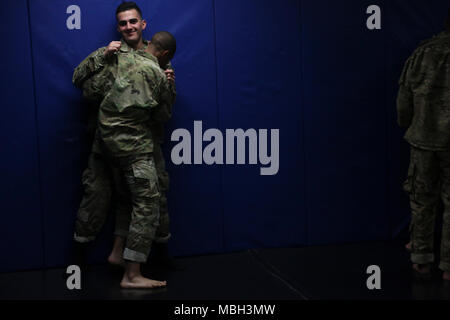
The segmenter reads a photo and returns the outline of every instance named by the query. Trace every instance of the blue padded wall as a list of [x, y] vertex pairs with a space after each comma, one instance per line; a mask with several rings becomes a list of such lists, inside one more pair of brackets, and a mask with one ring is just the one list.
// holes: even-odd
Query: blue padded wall
[[[173, 62], [176, 72], [178, 96], [172, 121], [168, 124], [164, 150], [171, 179], [169, 202], [173, 238], [170, 243], [171, 252], [176, 256], [240, 250], [250, 248], [343, 243], [393, 238], [408, 225], [410, 217], [407, 198], [402, 189], [409, 161], [409, 149], [396, 122], [397, 81], [405, 61], [420, 41], [440, 32], [449, 6], [448, 1], [390, 0], [369, 1], [365, 0], [244, 0], [142, 0], [138, 2], [148, 23], [144, 36], [149, 39], [154, 32], [166, 29], [177, 37], [178, 50]], [[68, 262], [75, 217], [82, 195], [81, 175], [86, 165], [90, 147], [86, 136], [87, 106], [78, 90], [70, 83], [74, 68], [92, 51], [121, 37], [115, 30], [115, 9], [121, 0], [58, 0], [11, 1], [1, 13], [3, 21], [15, 25], [14, 37], [6, 27], [1, 30], [3, 40], [14, 50], [2, 50], [1, 64], [3, 105], [5, 112], [0, 128], [4, 151], [1, 158], [0, 211], [6, 227], [0, 236], [1, 250], [0, 271], [62, 266]], [[280, 129], [279, 170], [275, 176], [260, 176], [260, 165], [175, 165], [169, 160], [174, 143], [170, 134], [177, 128], [186, 128], [194, 138], [194, 121], [202, 121], [203, 129], [217, 128], [224, 134], [229, 129]], [[104, 262], [111, 247], [113, 222], [110, 218], [99, 238], [92, 256], [94, 262]], [[381, 7], [381, 30], [368, 30], [366, 25], [368, 5]], [[81, 8], [81, 29], [68, 30], [66, 8], [75, 4]]]
[[303, 175], [304, 166], [303, 133], [303, 106], [301, 102], [300, 61], [300, 40], [299, 1], [261, 1], [217, 0], [215, 4], [216, 19], [218, 98], [220, 128], [223, 133], [228, 129], [269, 129], [279, 129], [280, 134], [280, 166], [277, 174], [270, 176], [260, 176], [261, 164], [249, 165], [248, 153], [246, 160], [247, 165], [227, 165], [222, 167], [224, 226], [227, 250], [239, 250], [255, 247], [281, 246], [306, 244], [306, 217], [304, 195], [305, 185]]
[[[308, 244], [320, 244], [382, 239], [387, 238], [389, 227], [387, 220], [387, 120], [385, 98], [385, 81], [386, 77], [385, 54], [385, 30], [369, 30], [366, 26], [367, 15], [366, 10], [373, 2], [369, 1], [354, 0], [340, 1], [318, 0], [320, 1], [302, 1], [301, 9], [305, 119], [305, 139], [308, 227]], [[382, 7], [383, 1], [376, 1]]]
[[1, 51], [0, 64], [2, 111], [2, 116], [0, 120], [0, 134], [2, 141], [0, 168], [1, 175], [0, 192], [0, 210], [2, 230], [0, 237], [0, 272], [7, 271], [37, 268], [43, 267], [44, 261], [42, 218], [39, 188], [39, 171], [38, 144], [36, 128], [36, 113], [34, 101], [33, 79], [27, 1], [21, 0], [9, 3], [7, 9], [0, 11], [1, 21], [8, 26], [1, 29], [0, 35], [4, 45]]
[[170, 159], [170, 152], [176, 142], [170, 142], [171, 134], [176, 128], [184, 128], [190, 131], [193, 145], [194, 137], [194, 121], [202, 121], [203, 131], [210, 127], [218, 128], [218, 112], [216, 102], [216, 84], [214, 21], [213, 1], [207, 0], [196, 0], [192, 1], [174, 0], [168, 1], [148, 1], [148, 11], [143, 14], [149, 16], [151, 34], [165, 29], [175, 35], [177, 42], [177, 52], [172, 62], [176, 72], [177, 94], [177, 100], [174, 107], [173, 118], [167, 126], [166, 142], [164, 146], [165, 157], [170, 178], [170, 190], [168, 196], [172, 238], [170, 245], [172, 252], [177, 255], [182, 255], [221, 252], [224, 250], [222, 206], [220, 188], [220, 167], [201, 165], [185, 165], [175, 166]]

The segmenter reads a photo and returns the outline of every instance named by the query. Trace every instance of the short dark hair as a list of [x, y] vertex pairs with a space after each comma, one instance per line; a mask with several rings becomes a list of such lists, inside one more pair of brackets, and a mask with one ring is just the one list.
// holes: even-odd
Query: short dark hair
[[154, 34], [151, 40], [151, 43], [159, 50], [168, 50], [172, 56], [173, 55], [174, 55], [176, 51], [176, 40], [174, 36], [170, 33], [166, 31], [161, 31]]
[[139, 14], [142, 20], [142, 12], [141, 10], [135, 2], [131, 1], [124, 1], [117, 7], [116, 12], [116, 18], [118, 14], [122, 12], [135, 9]]

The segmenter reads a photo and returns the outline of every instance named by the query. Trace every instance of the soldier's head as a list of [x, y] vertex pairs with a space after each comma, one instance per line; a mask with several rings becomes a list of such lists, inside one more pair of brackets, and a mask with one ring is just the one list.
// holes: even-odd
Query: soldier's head
[[154, 34], [148, 47], [148, 51], [152, 54], [158, 59], [159, 64], [163, 69], [173, 57], [176, 51], [176, 41], [174, 36], [170, 33], [166, 31], [161, 31]]
[[135, 2], [123, 2], [116, 8], [117, 30], [122, 36], [126, 43], [130, 46], [135, 49], [140, 48], [143, 44], [143, 39], [142, 32], [146, 27], [146, 21], [142, 17], [142, 12]]

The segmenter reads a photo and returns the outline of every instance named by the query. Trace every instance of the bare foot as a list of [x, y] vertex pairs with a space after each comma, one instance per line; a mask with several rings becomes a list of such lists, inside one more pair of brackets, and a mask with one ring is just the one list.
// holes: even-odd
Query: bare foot
[[410, 242], [406, 244], [405, 247], [408, 252], [411, 252], [412, 250], [412, 243]]
[[450, 272], [445, 271], [443, 274], [443, 279], [447, 281], [450, 281]]
[[146, 278], [142, 276], [128, 277], [125, 273], [120, 285], [122, 288], [133, 289], [149, 289], [162, 287], [166, 286], [166, 281], [158, 281]]
[[413, 267], [414, 271], [415, 271], [421, 275], [429, 275], [431, 272], [431, 266], [429, 264], [421, 265], [417, 264], [413, 264]]

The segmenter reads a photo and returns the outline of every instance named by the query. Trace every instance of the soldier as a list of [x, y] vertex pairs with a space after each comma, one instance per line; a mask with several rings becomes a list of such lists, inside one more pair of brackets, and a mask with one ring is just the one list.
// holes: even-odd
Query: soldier
[[[152, 262], [158, 265], [171, 269], [181, 269], [182, 267], [174, 262], [169, 256], [168, 251], [167, 244], [171, 236], [169, 225], [169, 215], [166, 194], [169, 188], [169, 176], [165, 168], [165, 161], [163, 156], [162, 147], [165, 130], [164, 126], [165, 122], [171, 118], [172, 112], [172, 107], [175, 101], [176, 94], [175, 83], [175, 75], [172, 66], [170, 62], [162, 61], [161, 67], [164, 71], [169, 82], [171, 93], [171, 103], [167, 103], [159, 107], [161, 111], [164, 115], [158, 119], [152, 118], [150, 122], [150, 128], [153, 140], [153, 155], [158, 178], [158, 182], [160, 189], [160, 202], [159, 209], [160, 213], [159, 226], [152, 247]], [[119, 205], [116, 211], [116, 222], [114, 246], [108, 260], [109, 263], [116, 266], [122, 266], [123, 262], [122, 255], [126, 238], [128, 233], [128, 227], [130, 220], [129, 211]], [[169, 47], [169, 43], [165, 42], [165, 32], [159, 32], [153, 36], [151, 43], [157, 46]], [[140, 51], [137, 53], [145, 57], [149, 53], [148, 49], [144, 52]], [[175, 51], [176, 48], [170, 48], [170, 51]]]
[[[150, 119], [166, 120], [165, 108], [159, 106], [172, 103], [172, 93], [163, 71], [159, 68], [159, 64], [166, 65], [175, 52], [153, 43], [147, 46], [142, 37], [142, 31], [147, 27], [139, 9], [134, 3], [122, 3], [117, 10], [118, 29], [123, 38], [121, 42], [112, 41], [108, 47], [99, 49], [83, 61], [75, 71], [73, 79], [75, 85], [82, 87], [86, 80], [97, 74], [104, 79], [116, 79], [112, 81], [106, 81], [93, 91], [104, 95], [99, 108], [99, 124], [93, 147], [89, 166], [97, 169], [102, 178], [100, 181], [108, 181], [107, 177], [112, 175], [119, 202], [132, 212], [127, 237], [127, 241], [123, 255], [126, 262], [124, 275], [120, 285], [125, 288], [152, 288], [166, 285], [166, 282], [152, 280], [143, 277], [140, 270], [140, 264], [146, 261], [159, 223], [159, 186], [153, 156], [153, 143], [149, 125]], [[87, 243], [93, 240], [104, 220], [105, 205], [99, 205], [101, 210], [96, 212], [83, 209], [89, 206], [89, 197], [85, 195], [78, 213], [76, 224], [75, 240], [80, 243]], [[162, 37], [170, 48], [176, 48], [175, 39], [168, 33], [164, 33]], [[146, 49], [149, 53], [145, 58], [140, 52]], [[111, 86], [106, 91], [101, 85]]]
[[[83, 175], [83, 183], [85, 190], [85, 194], [79, 210], [90, 220], [87, 224], [91, 229], [90, 234], [97, 234], [103, 225], [110, 207], [113, 188], [110, 184], [108, 168], [103, 165], [102, 161], [98, 161], [98, 150], [90, 155], [88, 166]], [[160, 220], [156, 238], [152, 246], [152, 262], [171, 269], [177, 269], [181, 268], [168, 255], [167, 243], [170, 237], [168, 208], [166, 194], [169, 187], [169, 177], [165, 167], [161, 146], [164, 140], [164, 123], [157, 122], [152, 119], [150, 126], [154, 142], [154, 157], [160, 189]], [[98, 107], [104, 97], [105, 93], [109, 91], [115, 79], [115, 69], [105, 68], [83, 81], [77, 79], [83, 79], [82, 75], [89, 74], [89, 70], [81, 69], [85, 64], [81, 64], [75, 72], [74, 83], [82, 83], [83, 95], [90, 104], [88, 124], [88, 135], [94, 137], [97, 119]], [[116, 205], [116, 222], [114, 247], [108, 258], [110, 264], [116, 266], [124, 266], [122, 255], [129, 224], [129, 208], [119, 201]], [[173, 101], [172, 105], [164, 105], [166, 115], [164, 120], [170, 119], [173, 105], [176, 96], [175, 81], [175, 75], [170, 61], [168, 64], [159, 66], [164, 70], [170, 85]], [[135, 52], [145, 57], [148, 53], [148, 42], [144, 40], [144, 50], [138, 50]], [[157, 44], [164, 40], [160, 36], [164, 33], [157, 33], [154, 42]], [[86, 251], [83, 247], [78, 251]]]
[[435, 212], [441, 197], [444, 206], [443, 221], [443, 227], [439, 268], [443, 271], [443, 280], [450, 280], [450, 10], [446, 23], [445, 30], [432, 38], [422, 42], [406, 62], [399, 81], [400, 86], [397, 100], [398, 124], [402, 127], [407, 128], [405, 138], [411, 146], [411, 156], [407, 179], [404, 185], [405, 190], [409, 193], [412, 214], [411, 233], [411, 260], [413, 264], [413, 270], [420, 275], [431, 275], [431, 266], [435, 259], [434, 254], [434, 234]]
[[[103, 225], [111, 206], [113, 187], [109, 178], [110, 172], [98, 158], [99, 150], [90, 155], [87, 169], [84, 171], [82, 181], [86, 191], [79, 209], [89, 220], [86, 227], [91, 228], [90, 234], [97, 234]], [[160, 220], [156, 238], [152, 246], [152, 263], [171, 269], [178, 269], [182, 268], [171, 259], [168, 253], [167, 243], [170, 238], [169, 216], [166, 193], [169, 188], [169, 176], [165, 168], [165, 162], [161, 146], [164, 141], [164, 123], [151, 119], [150, 128], [154, 142], [154, 157], [160, 189]], [[110, 68], [104, 68], [82, 82], [83, 95], [89, 103], [88, 132], [89, 140], [94, 140], [97, 123], [98, 108], [106, 92], [110, 90], [115, 78], [115, 70]], [[116, 217], [115, 237], [113, 249], [108, 258], [108, 262], [114, 266], [124, 266], [124, 261], [122, 256], [130, 218], [128, 205], [118, 202], [115, 207]], [[160, 66], [164, 71], [168, 80], [172, 94], [172, 104], [166, 104], [160, 107], [165, 108], [165, 122], [171, 118], [173, 104], [176, 96], [175, 81], [175, 73], [170, 62], [166, 65]], [[138, 50], [135, 52], [145, 57], [148, 53], [148, 42], [144, 40], [144, 50]], [[82, 64], [75, 72], [74, 80], [80, 78], [82, 74], [87, 74], [86, 70], [81, 70]], [[164, 33], [156, 33], [154, 42], [157, 44], [164, 40], [160, 36]], [[83, 247], [78, 251], [86, 251]], [[83, 252], [77, 255], [84, 255]]]

